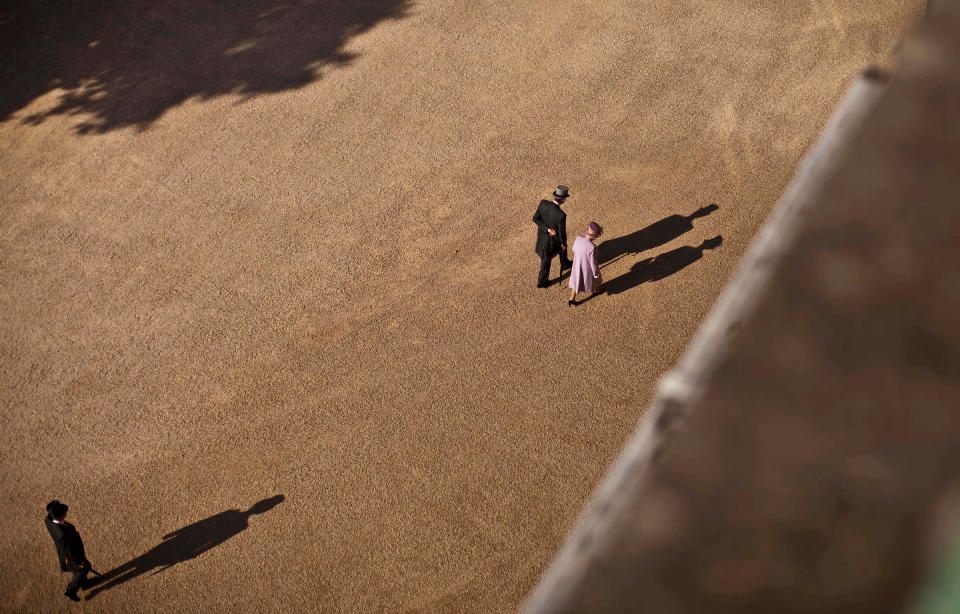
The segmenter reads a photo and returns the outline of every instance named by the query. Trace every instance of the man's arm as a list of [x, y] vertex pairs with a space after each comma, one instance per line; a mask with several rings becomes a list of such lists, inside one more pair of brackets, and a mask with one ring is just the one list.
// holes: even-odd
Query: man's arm
[[561, 249], [565, 251], [567, 247], [567, 235], [565, 221], [566, 223], [566, 214], [563, 214], [560, 219], [558, 227], [559, 229], [559, 235], [561, 242]]
[[545, 221], [541, 215], [541, 211], [542, 207], [539, 205], [533, 217], [533, 221], [537, 224], [539, 230], [547, 233], [551, 236], [555, 236], [556, 234], [555, 230], [549, 226], [549, 224]]
[[80, 567], [86, 566], [86, 559], [83, 544], [79, 534], [74, 530], [64, 534], [64, 553], [68, 566], [72, 563]]
[[542, 218], [541, 213], [541, 208], [542, 207], [538, 206], [532, 219], [539, 229], [544, 231], [548, 230], [547, 224], [545, 222]]

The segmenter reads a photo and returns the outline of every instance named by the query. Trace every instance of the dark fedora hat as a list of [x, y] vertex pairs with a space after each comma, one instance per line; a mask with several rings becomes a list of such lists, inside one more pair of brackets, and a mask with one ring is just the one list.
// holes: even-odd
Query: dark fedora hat
[[568, 187], [564, 185], [559, 185], [553, 193], [554, 198], [564, 199], [569, 196]]
[[53, 500], [46, 505], [46, 511], [52, 515], [55, 519], [61, 517], [68, 512], [68, 505], [62, 503], [58, 500]]

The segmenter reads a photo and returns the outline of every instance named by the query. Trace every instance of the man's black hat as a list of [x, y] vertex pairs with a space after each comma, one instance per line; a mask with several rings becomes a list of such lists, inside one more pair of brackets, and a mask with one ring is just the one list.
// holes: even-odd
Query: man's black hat
[[568, 191], [568, 187], [564, 185], [559, 185], [555, 191], [553, 192], [553, 196], [557, 198], [564, 199], [569, 196]]
[[58, 518], [66, 514], [68, 510], [68, 506], [62, 503], [58, 500], [53, 500], [46, 505], [47, 512], [51, 514], [54, 518]]

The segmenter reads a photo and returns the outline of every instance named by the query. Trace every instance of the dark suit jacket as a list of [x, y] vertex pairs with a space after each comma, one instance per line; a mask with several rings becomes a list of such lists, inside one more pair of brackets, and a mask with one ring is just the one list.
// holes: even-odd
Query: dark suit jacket
[[86, 561], [84, 546], [79, 534], [72, 524], [65, 522], [61, 524], [54, 523], [52, 516], [48, 514], [44, 520], [46, 527], [52, 538], [57, 550], [61, 571], [72, 571]]
[[[552, 257], [561, 252], [561, 246], [567, 245], [566, 220], [566, 215], [559, 205], [551, 201], [541, 200], [533, 217], [533, 222], [537, 224], [538, 230], [535, 252], [542, 257]], [[557, 235], [551, 237], [546, 230], [553, 229]]]

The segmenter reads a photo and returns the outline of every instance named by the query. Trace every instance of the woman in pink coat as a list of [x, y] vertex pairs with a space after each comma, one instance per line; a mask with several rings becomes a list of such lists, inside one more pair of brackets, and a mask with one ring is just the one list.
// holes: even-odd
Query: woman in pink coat
[[578, 292], [585, 291], [595, 294], [599, 293], [602, 283], [596, 252], [596, 247], [593, 241], [602, 235], [603, 230], [601, 226], [595, 222], [591, 221], [585, 233], [586, 236], [577, 236], [572, 247], [573, 255], [573, 264], [570, 276], [569, 286], [571, 290], [567, 306], [572, 306], [576, 304], [575, 298]]

